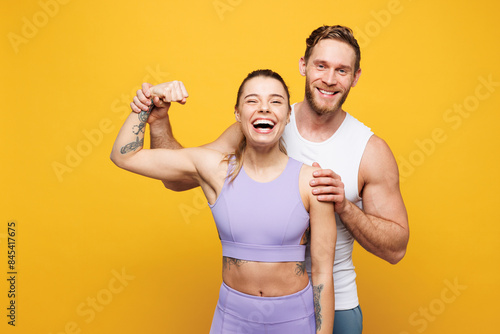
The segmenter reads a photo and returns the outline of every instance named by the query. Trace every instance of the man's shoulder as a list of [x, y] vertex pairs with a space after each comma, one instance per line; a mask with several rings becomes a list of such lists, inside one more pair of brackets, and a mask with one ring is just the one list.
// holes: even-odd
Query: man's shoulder
[[378, 136], [374, 134], [373, 134], [368, 141], [366, 149], [372, 152], [376, 153], [391, 152], [392, 155], [392, 153], [389, 146], [385, 140]]
[[366, 132], [373, 134], [373, 132], [370, 127], [367, 126], [362, 122], [355, 117], [350, 114], [351, 113], [346, 112], [346, 117], [345, 122], [350, 126], [358, 128]]
[[397, 169], [397, 164], [393, 154], [389, 146], [385, 140], [373, 134], [368, 141], [360, 165], [360, 171], [362, 176], [365, 181], [376, 179], [381, 175], [385, 175], [388, 172], [394, 174], [398, 174]]

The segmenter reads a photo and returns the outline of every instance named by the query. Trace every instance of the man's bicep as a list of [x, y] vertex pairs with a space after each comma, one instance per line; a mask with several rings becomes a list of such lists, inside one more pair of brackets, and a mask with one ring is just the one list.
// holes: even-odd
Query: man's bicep
[[235, 151], [243, 136], [239, 123], [236, 122], [229, 127], [214, 141], [210, 143], [203, 145], [202, 147], [211, 149], [223, 153], [231, 153]]
[[363, 209], [365, 213], [373, 215], [380, 218], [390, 220], [402, 225], [407, 225], [407, 214], [400, 190], [399, 183], [399, 173], [396, 161], [388, 145], [379, 137], [373, 136], [368, 144], [362, 159], [360, 169], [364, 182], [362, 193], [363, 203]]

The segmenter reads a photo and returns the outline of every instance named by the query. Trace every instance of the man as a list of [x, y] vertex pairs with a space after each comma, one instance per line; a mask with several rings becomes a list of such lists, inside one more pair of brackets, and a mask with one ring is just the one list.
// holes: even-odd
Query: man
[[[398, 263], [405, 255], [409, 234], [407, 214], [399, 187], [399, 174], [397, 164], [389, 147], [382, 139], [376, 136], [365, 126], [343, 110], [342, 106], [351, 88], [355, 86], [361, 74], [359, 46], [350, 29], [342, 26], [323, 26], [313, 31], [307, 41], [305, 55], [299, 61], [300, 74], [306, 78], [305, 99], [293, 105], [291, 119], [283, 135], [289, 156], [307, 164], [319, 163], [324, 169], [315, 173], [311, 185], [315, 186], [313, 192], [319, 200], [333, 202], [337, 220], [337, 241], [334, 274], [336, 310], [333, 334], [362, 333], [362, 314], [359, 306], [352, 255], [354, 239], [368, 251], [392, 264]], [[163, 108], [167, 102], [154, 97], [156, 107], [149, 120], [151, 131], [151, 144], [153, 148], [181, 148], [180, 144], [173, 139], [167, 111]], [[205, 145], [223, 152], [233, 152], [241, 137], [237, 124], [230, 126], [215, 142]], [[150, 84], [143, 84], [143, 89], [139, 91], [131, 106], [134, 111], [147, 110], [150, 103]], [[185, 93], [182, 83], [174, 82], [157, 86], [159, 90], [163, 89]], [[178, 191], [192, 188], [187, 182], [180, 180], [175, 183], [164, 183], [167, 188]]]

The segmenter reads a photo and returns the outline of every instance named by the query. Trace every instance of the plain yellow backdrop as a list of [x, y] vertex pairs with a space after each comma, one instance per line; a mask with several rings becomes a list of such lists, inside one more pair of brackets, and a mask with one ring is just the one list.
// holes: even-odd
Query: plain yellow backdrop
[[[500, 47], [499, 3], [492, 1], [453, 1], [397, 0], [307, 2], [250, 0], [138, 1], [27, 0], [3, 5], [1, 24], [1, 61], [2, 140], [0, 222], [0, 327], [2, 333], [30, 334], [91, 333], [208, 333], [221, 279], [221, 252], [211, 214], [199, 189], [177, 194], [165, 189], [161, 183], [117, 169], [109, 159], [112, 143], [129, 109], [131, 99], [142, 82], [184, 81], [190, 95], [186, 106], [173, 105], [171, 117], [177, 139], [186, 146], [200, 145], [216, 138], [232, 121], [237, 87], [247, 73], [258, 68], [271, 68], [282, 74], [291, 89], [293, 102], [303, 99], [304, 80], [297, 71], [308, 33], [322, 24], [343, 24], [353, 28], [362, 48], [362, 75], [344, 107], [389, 143], [400, 166], [402, 191], [410, 218], [411, 236], [406, 257], [396, 266], [389, 265], [356, 245], [354, 255], [365, 333], [390, 334], [497, 333], [496, 320], [499, 310], [500, 216], [498, 212], [499, 163]], [[9, 326], [8, 239], [7, 224], [16, 222], [16, 327]]]

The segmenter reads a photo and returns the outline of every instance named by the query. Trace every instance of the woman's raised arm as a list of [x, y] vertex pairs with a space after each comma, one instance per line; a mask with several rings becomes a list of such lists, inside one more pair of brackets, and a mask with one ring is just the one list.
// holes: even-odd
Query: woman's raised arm
[[195, 148], [189, 149], [169, 150], [165, 149], [143, 150], [144, 134], [147, 121], [149, 115], [149, 111], [144, 111], [138, 114], [132, 112], [126, 120], [119, 132], [113, 147], [110, 158], [117, 166], [124, 169], [138, 174], [157, 179], [174, 180], [187, 177], [199, 181], [199, 175], [196, 165], [200, 152], [194, 152], [197, 150], [204, 150]]
[[[206, 158], [205, 155], [214, 154], [208, 150], [200, 148], [194, 148], [173, 150], [161, 149], [143, 150], [144, 136], [148, 118], [154, 105], [152, 104], [149, 110], [138, 113], [131, 112], [120, 130], [113, 147], [110, 159], [119, 167], [138, 174], [157, 179], [174, 181], [181, 179], [189, 179], [200, 186], [200, 172], [198, 168]], [[184, 89], [162, 89], [160, 98], [164, 101], [165, 107], [169, 108], [171, 102], [178, 102], [182, 104], [186, 103], [187, 93]]]

